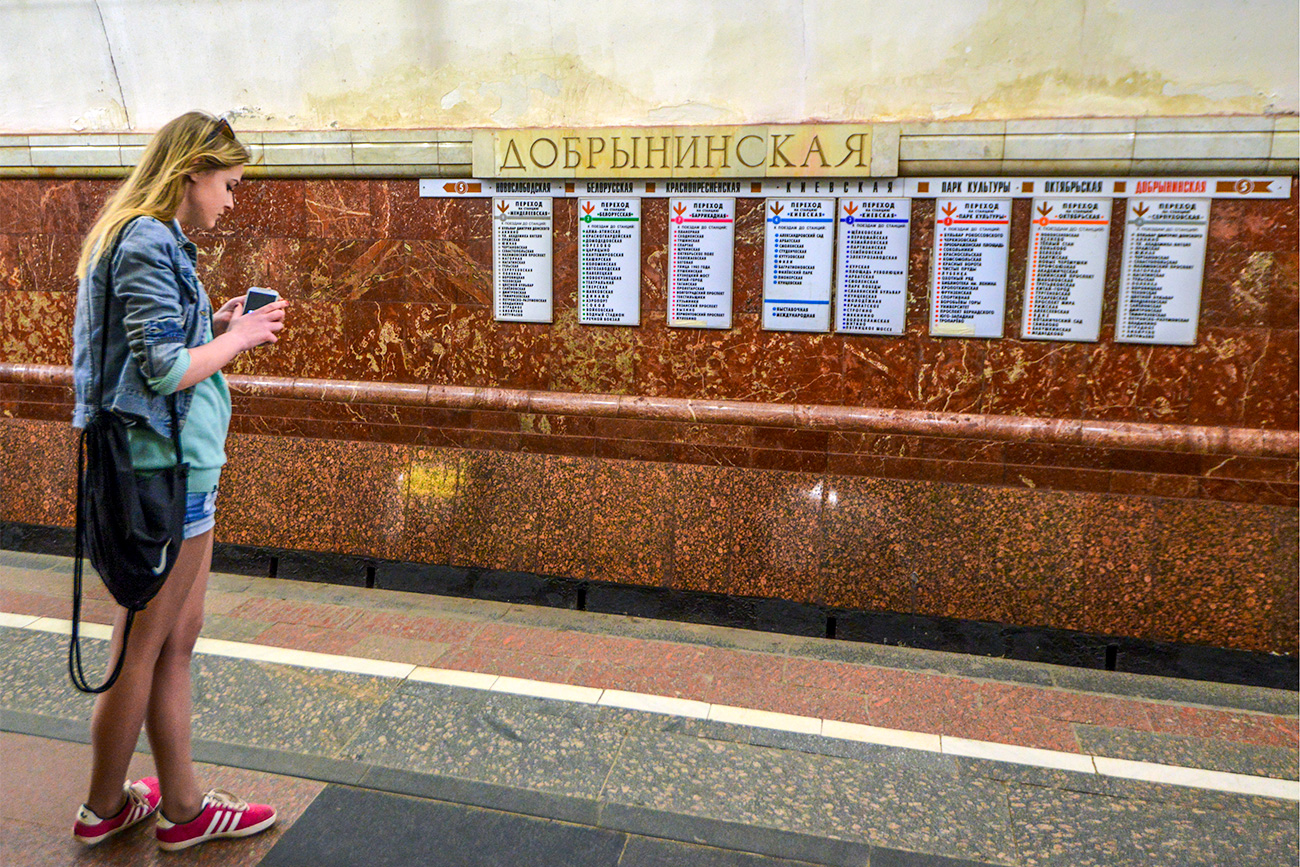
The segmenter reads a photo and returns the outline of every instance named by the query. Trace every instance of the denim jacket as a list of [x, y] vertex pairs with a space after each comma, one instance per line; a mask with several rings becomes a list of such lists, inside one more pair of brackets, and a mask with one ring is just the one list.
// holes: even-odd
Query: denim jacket
[[[174, 220], [169, 224], [143, 216], [126, 225], [111, 263], [102, 255], [79, 284], [74, 326], [73, 369], [76, 402], [72, 424], [83, 428], [95, 403], [104, 314], [104, 295], [109, 267], [113, 269], [114, 297], [108, 323], [103, 404], [129, 422], [145, 424], [161, 436], [171, 437], [169, 397], [154, 390], [148, 382], [168, 375], [184, 350], [201, 345], [212, 313], [211, 304], [196, 273], [197, 250]], [[182, 428], [191, 403], [192, 389], [176, 392], [176, 406]]]

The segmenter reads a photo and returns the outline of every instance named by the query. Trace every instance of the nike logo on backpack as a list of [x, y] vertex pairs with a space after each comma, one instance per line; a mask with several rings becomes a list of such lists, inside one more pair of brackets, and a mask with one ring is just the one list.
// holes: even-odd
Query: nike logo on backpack
[[153, 575], [161, 575], [166, 568], [167, 553], [171, 540], [169, 539], [164, 545], [161, 552], [159, 561], [157, 566], [152, 569]]

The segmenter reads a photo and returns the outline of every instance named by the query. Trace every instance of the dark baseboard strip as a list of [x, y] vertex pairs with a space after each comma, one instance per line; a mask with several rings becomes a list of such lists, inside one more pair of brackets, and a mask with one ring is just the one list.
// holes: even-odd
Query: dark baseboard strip
[[[1300, 661], [1295, 657], [1064, 630], [897, 613], [844, 609], [780, 600], [628, 585], [518, 572], [393, 561], [351, 555], [220, 544], [214, 549], [213, 571], [535, 605], [762, 631], [1042, 663], [1080, 668], [1294, 691], [1300, 690]], [[71, 529], [6, 522], [0, 525], [0, 548], [65, 556], [73, 554]]]

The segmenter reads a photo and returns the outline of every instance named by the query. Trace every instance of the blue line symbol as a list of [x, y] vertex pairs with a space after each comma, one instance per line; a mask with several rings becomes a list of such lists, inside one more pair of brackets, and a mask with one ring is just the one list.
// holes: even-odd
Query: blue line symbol
[[907, 219], [884, 219], [857, 217], [851, 215], [840, 219], [842, 222], [851, 226], [857, 224], [886, 224], [901, 225], [909, 223]]
[[834, 223], [833, 218], [782, 218], [779, 216], [768, 217], [768, 222], [775, 226], [783, 223], [800, 224], [819, 224]]

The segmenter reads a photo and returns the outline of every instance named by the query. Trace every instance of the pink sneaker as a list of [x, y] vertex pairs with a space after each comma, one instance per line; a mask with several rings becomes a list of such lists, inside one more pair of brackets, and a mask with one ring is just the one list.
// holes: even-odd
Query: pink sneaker
[[159, 781], [154, 776], [124, 785], [126, 803], [118, 814], [108, 819], [102, 819], [87, 806], [83, 804], [77, 814], [73, 830], [73, 837], [86, 845], [94, 845], [136, 824], [157, 811], [161, 799]]
[[191, 821], [176, 825], [160, 812], [156, 825], [156, 835], [161, 849], [168, 851], [180, 850], [212, 839], [246, 837], [260, 832], [273, 825], [277, 817], [274, 808], [261, 804], [250, 804], [223, 790], [213, 789], [205, 794], [200, 814]]

